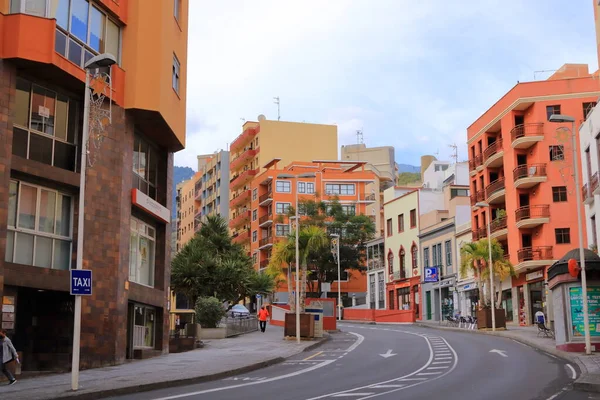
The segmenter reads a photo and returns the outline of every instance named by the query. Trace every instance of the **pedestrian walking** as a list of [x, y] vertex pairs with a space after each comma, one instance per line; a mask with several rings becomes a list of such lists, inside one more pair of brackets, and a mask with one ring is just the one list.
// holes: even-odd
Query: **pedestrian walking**
[[8, 363], [14, 360], [16, 363], [20, 363], [17, 352], [12, 343], [4, 329], [0, 329], [0, 357], [2, 373], [7, 377], [9, 381], [9, 385], [14, 385], [17, 381], [12, 374], [8, 369]]
[[267, 320], [270, 316], [268, 311], [265, 305], [263, 305], [259, 311], [258, 314], [259, 324], [261, 332], [265, 332], [266, 330]]

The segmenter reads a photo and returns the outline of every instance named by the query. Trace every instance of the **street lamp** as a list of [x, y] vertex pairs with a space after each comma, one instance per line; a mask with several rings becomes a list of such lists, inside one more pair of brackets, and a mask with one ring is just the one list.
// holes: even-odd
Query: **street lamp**
[[342, 305], [341, 298], [341, 273], [340, 250], [340, 235], [336, 234], [330, 234], [334, 239], [336, 247], [335, 251], [335, 255], [337, 262], [338, 281], [337, 285], [338, 297], [338, 321], [341, 321], [341, 309]]
[[575, 192], [576, 196], [579, 250], [580, 264], [581, 271], [583, 312], [584, 320], [585, 344], [585, 353], [591, 356], [591, 343], [588, 308], [587, 287], [587, 283], [583, 242], [583, 219], [580, 206], [583, 202], [581, 197], [580, 184], [580, 174], [577, 155], [577, 145], [575, 125], [575, 118], [566, 115], [554, 114], [549, 117], [549, 122], [560, 123], [571, 123], [571, 131], [572, 149], [573, 165], [575, 180]]
[[483, 202], [478, 202], [474, 205], [479, 208], [488, 208], [487, 225], [488, 251], [488, 260], [490, 279], [491, 312], [492, 326], [492, 331], [496, 331], [495, 312], [495, 297], [493, 279], [493, 264], [492, 255], [491, 232], [490, 226], [491, 216], [491, 208], [489, 203]]
[[[105, 53], [96, 56], [87, 61], [84, 66], [85, 74], [85, 88], [83, 125], [81, 149], [80, 186], [78, 200], [78, 233], [76, 263], [76, 269], [83, 269], [84, 216], [85, 210], [84, 204], [85, 200], [86, 166], [87, 168], [87, 145], [89, 138], [90, 98], [90, 76], [89, 71], [108, 67], [116, 63], [116, 59], [112, 54]], [[81, 296], [75, 295], [74, 320], [73, 348], [72, 363], [72, 390], [78, 390], [79, 378], [80, 354], [81, 314]]]
[[313, 178], [317, 176], [313, 173], [303, 173], [298, 175], [286, 174], [278, 174], [277, 179], [292, 179], [296, 181], [295, 194], [295, 218], [296, 222], [295, 237], [295, 256], [296, 260], [295, 264], [296, 274], [295, 290], [296, 294], [295, 304], [296, 318], [296, 341], [300, 344], [300, 309], [299, 274], [299, 265], [300, 261], [299, 250], [299, 216], [298, 212], [299, 200], [297, 178]]

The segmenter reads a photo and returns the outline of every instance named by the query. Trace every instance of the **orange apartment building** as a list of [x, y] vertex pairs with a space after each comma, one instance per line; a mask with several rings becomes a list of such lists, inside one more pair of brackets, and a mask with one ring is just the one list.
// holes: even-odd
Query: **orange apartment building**
[[[578, 244], [574, 189], [572, 162], [580, 163], [580, 159], [573, 160], [570, 134], [556, 132], [561, 125], [547, 121], [551, 114], [569, 114], [583, 121], [585, 113], [596, 101], [600, 93], [600, 83], [588, 73], [587, 66], [566, 64], [546, 81], [518, 83], [468, 128], [468, 144], [472, 214], [473, 240], [486, 238], [486, 221], [491, 218], [491, 236], [500, 242], [518, 274], [517, 278], [504, 282], [502, 295], [507, 305], [511, 303], [515, 320], [524, 325], [532, 323], [533, 316], [539, 309], [552, 316], [551, 305], [546, 302], [546, 268]], [[486, 202], [488, 206], [476, 207], [476, 202]]]
[[[380, 207], [378, 192], [379, 180], [375, 173], [366, 169], [364, 162], [317, 161], [309, 162], [294, 162], [284, 167], [279, 167], [280, 161], [276, 159], [264, 166], [266, 170], [255, 177], [251, 185], [251, 206], [248, 212], [249, 229], [245, 234], [249, 235], [251, 252], [256, 270], [261, 270], [267, 267], [271, 256], [274, 242], [285, 239], [293, 225], [287, 215], [290, 207], [296, 207], [296, 195], [299, 200], [320, 200], [327, 202], [337, 197], [346, 212], [357, 215], [369, 215], [374, 217]], [[342, 270], [341, 293], [346, 305], [351, 305], [353, 296], [357, 301], [366, 297], [367, 288], [365, 273], [351, 270], [346, 272]], [[274, 303], [288, 303], [288, 291], [287, 284], [282, 284], [274, 295]], [[277, 177], [285, 175], [315, 174], [313, 178], [282, 179]], [[328, 297], [337, 298], [338, 281], [333, 281]]]

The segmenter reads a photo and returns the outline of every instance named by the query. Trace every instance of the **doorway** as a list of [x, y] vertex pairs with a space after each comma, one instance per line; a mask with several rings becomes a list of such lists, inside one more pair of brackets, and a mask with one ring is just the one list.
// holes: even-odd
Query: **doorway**
[[529, 195], [527, 194], [519, 194], [519, 207], [526, 207], [530, 205], [529, 199]]
[[426, 318], [427, 320], [431, 320], [432, 319], [432, 315], [431, 296], [431, 291], [427, 291], [426, 294], [426, 307], [427, 311]]
[[524, 124], [524, 116], [522, 115], [515, 115], [514, 118], [515, 126], [522, 125]]
[[531, 234], [522, 234], [522, 248], [531, 248], [532, 246], [532, 238]]
[[530, 323], [534, 323], [532, 322], [535, 321], [535, 313], [539, 311], [543, 311], [544, 296], [543, 289], [543, 281], [539, 281], [537, 282], [529, 284], [530, 306], [531, 315], [530, 316]]
[[528, 164], [527, 163], [527, 155], [525, 154], [518, 154], [517, 157], [517, 165], [519, 166]]

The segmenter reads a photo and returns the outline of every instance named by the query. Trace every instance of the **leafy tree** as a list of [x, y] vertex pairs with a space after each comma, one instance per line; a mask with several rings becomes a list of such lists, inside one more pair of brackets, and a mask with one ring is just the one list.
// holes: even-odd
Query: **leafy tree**
[[[485, 285], [487, 289], [484, 293], [483, 284], [489, 282], [489, 243], [487, 239], [482, 239], [478, 241], [464, 244], [461, 248], [461, 258], [460, 273], [464, 278], [470, 271], [474, 274], [481, 298], [482, 304], [486, 307], [490, 307], [492, 298], [493, 298], [497, 309], [501, 307], [502, 300], [501, 291], [496, 296], [492, 295], [491, 289], [489, 284]], [[493, 238], [491, 242], [494, 282], [494, 288], [493, 293], [496, 293], [496, 289], [501, 286], [501, 282], [508, 277], [516, 275], [513, 267], [509, 260], [504, 257], [504, 251], [499, 243]]]
[[397, 183], [399, 185], [405, 185], [418, 182], [422, 179], [420, 173], [403, 172], [403, 173], [398, 174]]
[[195, 308], [198, 321], [203, 328], [217, 328], [221, 320], [225, 316], [226, 312], [218, 298], [212, 297], [200, 297], [197, 301]]

